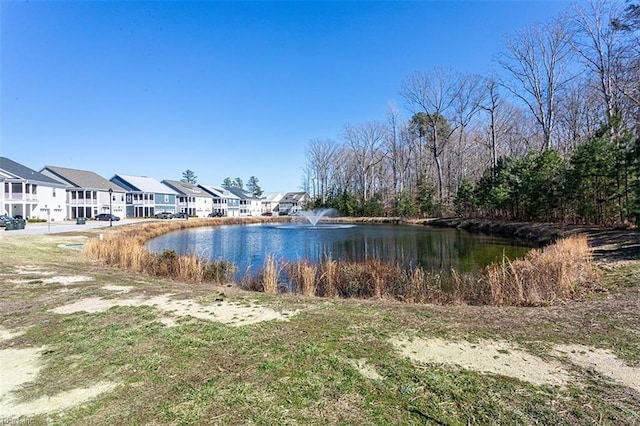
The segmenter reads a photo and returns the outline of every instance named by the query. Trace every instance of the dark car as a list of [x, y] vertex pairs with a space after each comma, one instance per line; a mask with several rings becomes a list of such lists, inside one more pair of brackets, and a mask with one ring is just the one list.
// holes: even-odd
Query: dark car
[[188, 214], [185, 212], [180, 212], [173, 214], [173, 218], [183, 218], [187, 219], [188, 218]]
[[121, 218], [115, 215], [104, 213], [103, 213], [95, 216], [95, 220], [98, 221], [110, 221], [108, 220], [115, 221], [119, 221], [120, 219]]
[[220, 212], [213, 212], [209, 214], [208, 213], [208, 217], [222, 217], [222, 213]]
[[4, 227], [6, 226], [6, 222], [11, 222], [14, 218], [10, 216], [6, 215], [2, 214], [4, 215], [0, 215], [0, 227]]
[[155, 214], [154, 218], [165, 219], [170, 219], [174, 217], [174, 215], [170, 212], [162, 212]]

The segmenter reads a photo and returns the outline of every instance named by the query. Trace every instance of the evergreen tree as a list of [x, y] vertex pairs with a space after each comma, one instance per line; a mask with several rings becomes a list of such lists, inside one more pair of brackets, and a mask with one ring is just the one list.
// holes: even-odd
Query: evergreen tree
[[197, 177], [194, 172], [189, 169], [187, 169], [187, 170], [183, 172], [181, 181], [186, 183], [195, 184], [197, 183]]
[[258, 184], [259, 179], [254, 176], [251, 176], [248, 181], [247, 184], [247, 188], [250, 193], [255, 196], [260, 197], [263, 193], [262, 189], [261, 188]]

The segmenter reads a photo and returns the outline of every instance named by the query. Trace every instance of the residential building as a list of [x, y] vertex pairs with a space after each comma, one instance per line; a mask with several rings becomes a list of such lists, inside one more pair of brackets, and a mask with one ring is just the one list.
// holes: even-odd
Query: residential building
[[149, 217], [153, 216], [158, 213], [165, 212], [176, 213], [176, 200], [178, 193], [174, 190], [151, 177], [116, 174], [109, 180], [127, 191], [125, 201], [126, 217], [132, 218]]
[[283, 196], [281, 193], [263, 193], [260, 198], [261, 202], [261, 214], [271, 214], [276, 215], [279, 210], [279, 203]]
[[180, 181], [170, 180], [163, 180], [162, 183], [166, 185], [178, 193], [177, 198], [177, 212], [186, 212], [189, 216], [206, 217], [213, 211], [213, 196], [195, 184]]
[[223, 187], [228, 191], [235, 195], [239, 200], [239, 216], [261, 216], [261, 202], [260, 198], [253, 195], [239, 188], [235, 187]]
[[240, 209], [240, 199], [235, 195], [221, 186], [206, 184], [197, 185], [210, 194], [213, 198], [213, 213], [221, 216], [238, 217]]
[[63, 221], [66, 217], [66, 206], [65, 185], [39, 172], [5, 157], [0, 157], [0, 177], [2, 181], [1, 212], [13, 216], [21, 216], [26, 219], [44, 219], [52, 221]]
[[279, 206], [279, 210], [280, 214], [291, 214], [301, 210], [305, 210], [310, 202], [310, 196], [305, 192], [287, 192], [284, 196], [280, 201]]
[[78, 218], [90, 218], [102, 213], [110, 213], [120, 217], [125, 217], [125, 196], [126, 192], [123, 188], [91, 171], [52, 166], [46, 166], [39, 172], [65, 185], [66, 192], [66, 218], [74, 220]]

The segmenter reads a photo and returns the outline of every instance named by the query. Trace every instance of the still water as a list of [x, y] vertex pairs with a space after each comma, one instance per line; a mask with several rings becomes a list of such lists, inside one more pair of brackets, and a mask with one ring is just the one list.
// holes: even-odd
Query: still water
[[280, 261], [310, 260], [316, 263], [327, 259], [356, 261], [376, 259], [410, 268], [417, 266], [433, 272], [448, 272], [454, 269], [459, 272], [470, 272], [507, 257], [511, 259], [524, 256], [531, 248], [506, 238], [473, 233], [458, 229], [386, 224], [364, 225], [337, 225], [323, 224], [316, 226], [293, 224], [252, 224], [196, 228], [172, 232], [150, 240], [146, 245], [149, 250], [158, 254], [170, 249], [181, 255], [196, 255], [207, 260], [225, 260], [236, 264], [239, 274], [258, 272], [264, 264], [265, 257], [269, 255]]

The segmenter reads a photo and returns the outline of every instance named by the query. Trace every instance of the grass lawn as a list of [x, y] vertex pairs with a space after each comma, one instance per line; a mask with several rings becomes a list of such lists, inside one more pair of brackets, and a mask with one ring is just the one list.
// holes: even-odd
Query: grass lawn
[[82, 233], [37, 236], [0, 234], [0, 366], [0, 422], [28, 420], [30, 424], [155, 424], [364, 425], [571, 424], [640, 425], [640, 261], [630, 262], [604, 271], [602, 286], [608, 290], [582, 299], [536, 308], [510, 307], [413, 305], [385, 300], [341, 300], [247, 292], [231, 286], [186, 283], [138, 275], [88, 260], [77, 247], [96, 234]]

